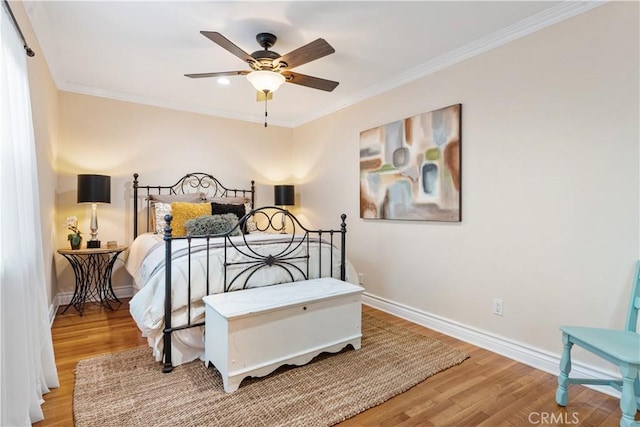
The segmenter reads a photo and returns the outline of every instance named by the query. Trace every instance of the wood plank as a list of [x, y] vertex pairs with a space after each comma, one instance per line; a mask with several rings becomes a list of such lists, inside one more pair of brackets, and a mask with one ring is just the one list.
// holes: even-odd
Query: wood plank
[[74, 369], [79, 360], [98, 355], [131, 349], [141, 345], [146, 345], [146, 340], [141, 334], [129, 313], [128, 298], [118, 309], [112, 312], [96, 304], [87, 304], [83, 316], [79, 316], [74, 308], [69, 308], [65, 314], [61, 314], [64, 307], [59, 309], [52, 327], [52, 335], [60, 386], [44, 396], [45, 402], [42, 406], [45, 419], [33, 425], [40, 426], [73, 426], [73, 392], [75, 380]]
[[[468, 353], [471, 357], [463, 363], [431, 377], [406, 392], [339, 424], [340, 427], [359, 426], [447, 426], [558, 425], [580, 425], [617, 426], [620, 418], [619, 400], [578, 385], [571, 386], [569, 404], [565, 409], [555, 404], [556, 377], [496, 354], [364, 305], [363, 311], [420, 334], [432, 337]], [[52, 333], [60, 386], [46, 395], [43, 410], [45, 419], [34, 426], [73, 426], [72, 404], [75, 378], [74, 369], [79, 360], [97, 355], [125, 350], [146, 344], [129, 313], [127, 299], [120, 308], [112, 312], [94, 304], [87, 305], [84, 316], [80, 317], [71, 307], [64, 315], [57, 315], [52, 328]], [[540, 417], [545, 415], [550, 419], [552, 413], [554, 422], [540, 423]]]

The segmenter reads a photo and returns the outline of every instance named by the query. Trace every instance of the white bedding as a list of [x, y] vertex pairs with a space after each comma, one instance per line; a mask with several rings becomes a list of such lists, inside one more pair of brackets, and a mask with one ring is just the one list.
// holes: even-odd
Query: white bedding
[[[165, 246], [162, 236], [146, 232], [132, 242], [125, 268], [134, 278], [134, 296], [130, 302], [130, 311], [139, 328], [147, 339], [157, 361], [162, 361], [163, 343], [165, 280]], [[187, 324], [187, 279], [189, 275], [189, 262], [186, 239], [172, 240], [172, 327]], [[196, 241], [205, 243], [205, 239], [193, 239], [191, 253], [191, 323], [204, 321], [204, 305], [201, 298], [206, 295], [207, 257], [206, 245], [195, 245]], [[175, 331], [172, 335], [172, 364], [176, 366], [204, 356], [203, 327]], [[244, 236], [232, 237], [233, 242], [242, 248], [245, 237], [251, 248], [262, 255], [277, 254], [285, 249], [293, 236], [261, 233], [252, 233]], [[209, 254], [209, 294], [223, 292], [224, 256], [223, 238], [211, 239]], [[292, 281], [290, 275], [282, 268], [274, 266], [259, 269], [250, 278], [247, 287], [256, 287]], [[318, 252], [322, 250], [322, 276], [329, 275], [329, 258], [330, 244], [312, 241], [309, 250], [309, 278], [318, 277]], [[247, 257], [237, 250], [227, 247], [227, 262], [246, 261]], [[332, 277], [339, 277], [340, 253], [334, 247]], [[347, 260], [347, 281], [357, 284], [357, 272]], [[228, 268], [228, 278], [233, 277], [247, 266]], [[241, 287], [247, 277], [246, 272], [234, 284], [233, 289]], [[306, 272], [306, 260], [290, 261]], [[295, 255], [306, 254], [306, 243], [296, 249]], [[293, 280], [302, 280], [302, 275], [296, 272]]]

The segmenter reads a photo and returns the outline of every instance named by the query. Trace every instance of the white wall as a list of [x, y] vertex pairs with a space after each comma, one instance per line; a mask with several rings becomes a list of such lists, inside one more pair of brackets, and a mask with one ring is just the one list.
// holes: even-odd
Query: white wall
[[[100, 241], [114, 240], [128, 245], [133, 238], [132, 174], [138, 172], [140, 185], [171, 185], [188, 172], [206, 172], [220, 178], [222, 184], [231, 188], [250, 188], [250, 180], [256, 180], [256, 205], [272, 204], [273, 192], [271, 184], [283, 182], [290, 176], [291, 154], [291, 129], [244, 122], [60, 91], [60, 131], [57, 192], [57, 222], [63, 226], [66, 216], [78, 215], [82, 232], [89, 238], [90, 205], [76, 204], [77, 173], [97, 173], [111, 176], [111, 204], [98, 206], [99, 236]], [[58, 255], [56, 263], [58, 271], [58, 291], [69, 292], [74, 289], [73, 272], [65, 259]], [[114, 268], [113, 288], [131, 285], [131, 278], [118, 262]], [[68, 246], [65, 230], [61, 229], [57, 239], [58, 248]]]
[[42, 247], [45, 264], [46, 276], [47, 301], [51, 302], [56, 293], [56, 279], [54, 267], [55, 237], [56, 239], [55, 208], [56, 161], [58, 126], [58, 93], [44, 57], [21, 2], [11, 2], [11, 8], [22, 31], [36, 55], [27, 59], [36, 151], [38, 170], [39, 198], [42, 236]]
[[[317, 223], [330, 226], [340, 212], [348, 213], [348, 254], [364, 277], [367, 292], [387, 300], [554, 354], [561, 352], [559, 324], [623, 327], [634, 265], [639, 256], [639, 69], [638, 4], [616, 1], [326, 117], [296, 128], [293, 133], [294, 175], [298, 178], [302, 209]], [[359, 220], [359, 131], [456, 103], [462, 103], [462, 223], [450, 223]], [[492, 315], [492, 298], [504, 300], [504, 317]]]

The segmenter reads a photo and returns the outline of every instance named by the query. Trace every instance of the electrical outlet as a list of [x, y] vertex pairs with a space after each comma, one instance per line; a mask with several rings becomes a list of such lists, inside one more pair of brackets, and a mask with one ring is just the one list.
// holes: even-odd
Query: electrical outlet
[[359, 284], [362, 285], [364, 284], [364, 273], [359, 273], [358, 276], [359, 280]]
[[503, 302], [501, 299], [495, 298], [493, 300], [493, 314], [501, 316], [503, 315]]

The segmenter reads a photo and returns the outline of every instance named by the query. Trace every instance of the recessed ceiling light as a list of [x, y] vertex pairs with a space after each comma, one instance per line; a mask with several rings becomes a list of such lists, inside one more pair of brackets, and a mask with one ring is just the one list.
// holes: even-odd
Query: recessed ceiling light
[[223, 85], [228, 85], [230, 84], [230, 80], [227, 78], [222, 77], [217, 79], [218, 84]]

